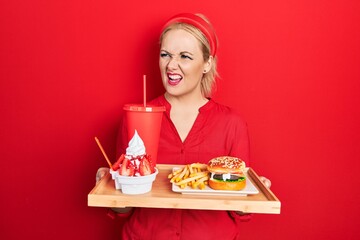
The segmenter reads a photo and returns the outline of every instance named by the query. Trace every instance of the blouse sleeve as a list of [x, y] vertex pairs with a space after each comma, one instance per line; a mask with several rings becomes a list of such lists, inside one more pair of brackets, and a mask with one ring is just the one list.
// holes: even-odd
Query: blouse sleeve
[[[239, 156], [246, 164], [246, 166], [249, 166], [250, 162], [249, 137], [247, 125], [245, 121], [240, 118], [237, 122], [235, 129], [235, 133], [234, 137], [233, 146], [231, 150], [231, 155], [234, 156]], [[229, 211], [229, 214], [237, 223], [250, 221], [252, 217], [252, 214], [240, 214], [234, 211]]]
[[250, 165], [250, 158], [249, 143], [249, 139], [248, 128], [246, 122], [241, 118], [239, 117], [234, 119], [235, 123], [234, 124], [233, 134], [234, 132], [232, 146], [230, 151], [230, 155], [238, 157], [244, 161], [245, 161], [247, 167], [248, 166]]

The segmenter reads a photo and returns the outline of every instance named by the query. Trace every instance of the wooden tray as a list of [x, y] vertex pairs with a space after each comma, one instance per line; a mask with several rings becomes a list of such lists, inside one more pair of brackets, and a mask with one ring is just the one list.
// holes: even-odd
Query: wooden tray
[[172, 185], [167, 177], [174, 167], [180, 167], [183, 165], [172, 165], [156, 164], [159, 172], [155, 181], [153, 184], [151, 192], [139, 195], [130, 195], [122, 194], [121, 190], [116, 190], [110, 174], [107, 174], [91, 191], [88, 195], [88, 206], [97, 207], [137, 207], [160, 208], [189, 209], [225, 210], [242, 211], [248, 213], [255, 213], [278, 214], [280, 213], [281, 204], [279, 200], [259, 179], [259, 177], [252, 168], [248, 168], [248, 175], [251, 179], [253, 183], [259, 191], [259, 194], [244, 196], [205, 195], [197, 194], [183, 194], [172, 191]]

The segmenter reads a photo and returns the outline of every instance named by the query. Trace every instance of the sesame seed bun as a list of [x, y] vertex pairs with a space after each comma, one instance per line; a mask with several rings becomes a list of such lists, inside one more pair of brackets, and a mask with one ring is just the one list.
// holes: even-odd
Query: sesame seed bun
[[208, 163], [208, 170], [209, 172], [218, 173], [224, 173], [241, 174], [244, 172], [246, 165], [245, 167], [245, 162], [243, 161], [239, 158], [227, 156], [222, 156], [211, 159]]

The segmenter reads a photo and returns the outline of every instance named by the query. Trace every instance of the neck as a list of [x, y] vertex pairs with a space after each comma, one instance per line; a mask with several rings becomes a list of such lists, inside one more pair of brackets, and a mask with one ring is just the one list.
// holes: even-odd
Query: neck
[[165, 93], [165, 97], [172, 107], [189, 107], [198, 109], [202, 106], [206, 104], [209, 100], [205, 97], [203, 95], [187, 96], [176, 96]]

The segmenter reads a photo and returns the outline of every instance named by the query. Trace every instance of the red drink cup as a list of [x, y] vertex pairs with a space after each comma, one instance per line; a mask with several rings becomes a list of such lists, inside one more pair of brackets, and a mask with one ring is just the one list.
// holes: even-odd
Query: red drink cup
[[156, 106], [148, 105], [144, 106], [139, 104], [126, 104], [123, 109], [126, 111], [126, 116], [128, 131], [128, 143], [134, 135], [136, 130], [138, 134], [143, 141], [146, 149], [146, 153], [151, 156], [153, 163], [156, 164], [157, 158], [158, 147], [160, 135], [162, 117], [165, 110], [165, 106]]

